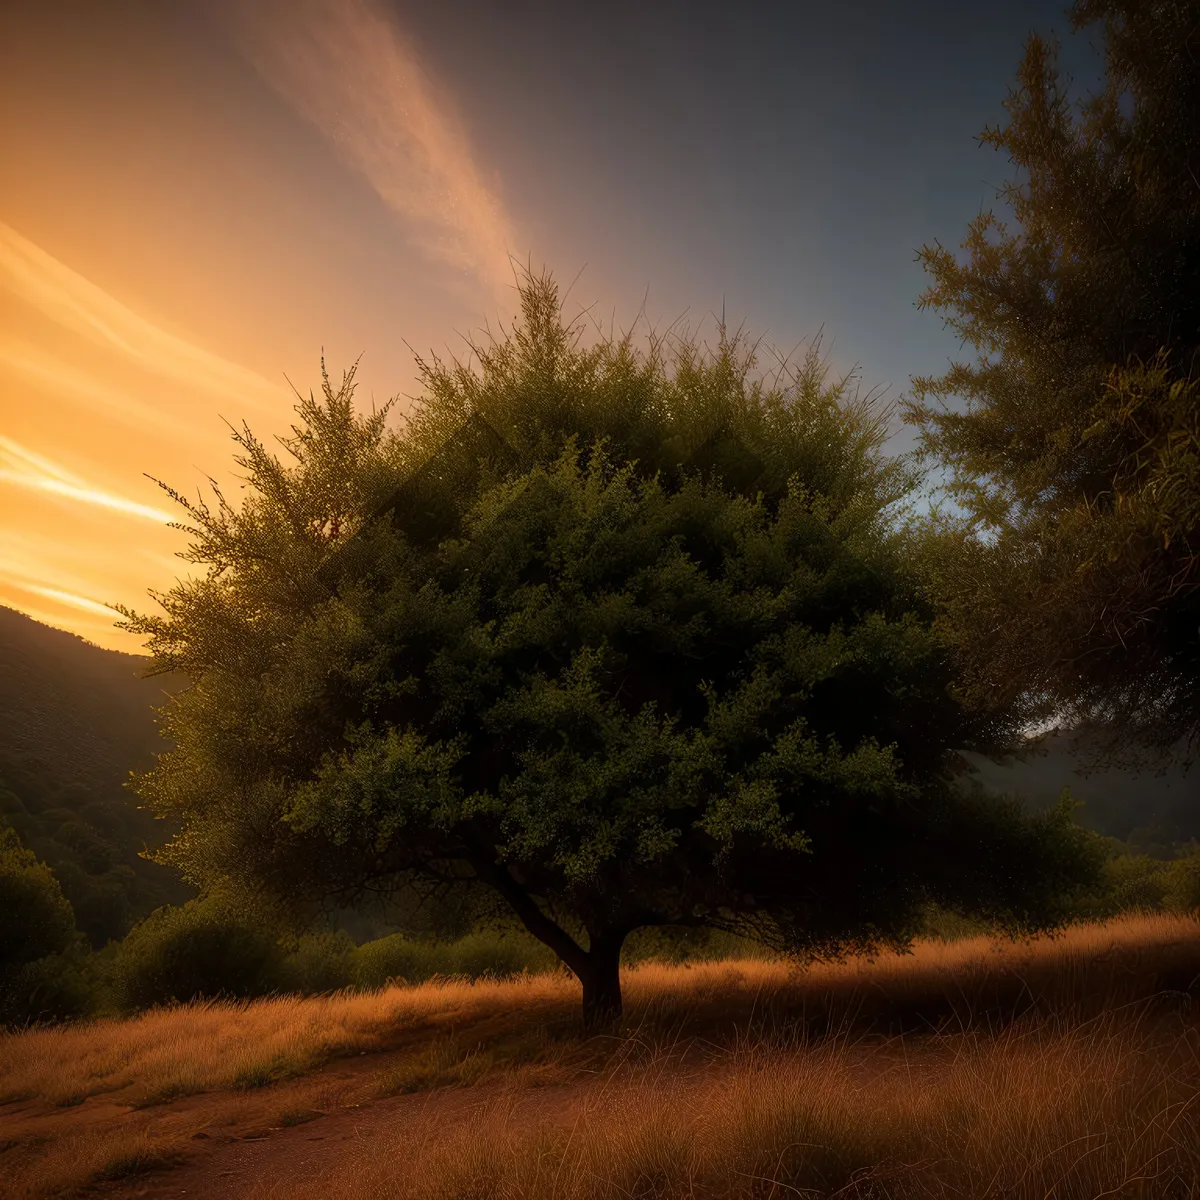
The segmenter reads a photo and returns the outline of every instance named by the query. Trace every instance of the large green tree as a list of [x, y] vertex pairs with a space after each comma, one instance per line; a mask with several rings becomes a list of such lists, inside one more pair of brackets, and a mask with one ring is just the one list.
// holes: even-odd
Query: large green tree
[[186, 504], [199, 577], [159, 596], [164, 615], [129, 617], [163, 669], [194, 681], [163, 710], [173, 748], [139, 784], [142, 796], [183, 828], [164, 856], [199, 885], [250, 883], [275, 896], [349, 898], [418, 884], [481, 889], [509, 909], [580, 978], [589, 1023], [620, 1012], [620, 947], [631, 930], [652, 925], [704, 925], [749, 933], [781, 947], [824, 955], [853, 946], [905, 944], [927, 899], [1027, 925], [1055, 920], [1057, 898], [1095, 865], [1066, 810], [1038, 818], [961, 797], [952, 784], [957, 747], [1005, 744], [1013, 729], [1000, 717], [974, 718], [961, 706], [903, 523], [891, 518], [914, 480], [880, 453], [884, 416], [828, 377], [814, 351], [784, 385], [750, 380], [754, 357], [735, 336], [710, 357], [682, 338], [669, 365], [661, 339], [640, 353], [630, 337], [580, 346], [581, 326], [565, 327], [553, 281], [526, 279], [522, 320], [506, 340], [476, 349], [480, 369], [423, 362], [425, 393], [406, 429], [390, 433], [384, 412], [355, 415], [351, 379], [301, 402], [287, 465], [243, 430], [244, 503]]
[[948, 324], [979, 353], [974, 363], [958, 363], [939, 378], [915, 378], [906, 416], [920, 428], [923, 451], [948, 469], [950, 489], [965, 520], [943, 515], [938, 533], [944, 553], [939, 590], [979, 705], [1022, 703], [1029, 720], [1098, 721], [1111, 732], [1109, 748], [1170, 747], [1200, 730], [1200, 380], [1200, 2], [1196, 0], [1079, 0], [1069, 12], [1076, 32], [1100, 22], [1106, 78], [1099, 92], [1074, 106], [1056, 64], [1057, 44], [1031, 36], [1007, 105], [1008, 124], [984, 131], [982, 142], [1007, 153], [1018, 174], [1001, 192], [1015, 219], [1007, 224], [988, 211], [971, 223], [961, 257], [934, 243], [919, 254], [933, 279], [920, 304], [948, 312]]

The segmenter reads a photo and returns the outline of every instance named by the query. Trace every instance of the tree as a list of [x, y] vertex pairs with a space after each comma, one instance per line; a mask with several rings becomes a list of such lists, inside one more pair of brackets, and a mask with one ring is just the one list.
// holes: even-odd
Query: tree
[[946, 467], [961, 517], [942, 515], [934, 540], [944, 551], [938, 588], [949, 612], [947, 627], [966, 664], [968, 692], [980, 705], [1020, 703], [1030, 721], [1050, 718], [1108, 726], [1110, 750], [1145, 745], [1161, 750], [1196, 736], [1200, 675], [1200, 380], [1200, 4], [1195, 0], [1078, 0], [1069, 13], [1076, 32], [1102, 20], [1106, 84], [1074, 112], [1056, 65], [1057, 45], [1031, 36], [1007, 107], [1009, 124], [985, 131], [981, 141], [1007, 153], [1021, 177], [1000, 190], [1018, 224], [1013, 232], [989, 211], [970, 224], [963, 262], [936, 242], [918, 255], [933, 280], [919, 304], [950, 312], [946, 322], [979, 352], [975, 364], [954, 364], [943, 377], [914, 379], [905, 414], [921, 431], [921, 451]]
[[962, 798], [952, 785], [955, 747], [1003, 743], [1012, 732], [1000, 717], [972, 718], [958, 701], [903, 524], [890, 518], [914, 480], [879, 452], [885, 425], [872, 400], [847, 397], [849, 378], [831, 385], [814, 349], [786, 388], [748, 381], [755, 353], [727, 336], [711, 359], [683, 338], [668, 372], [661, 338], [637, 353], [630, 335], [582, 349], [580, 327], [564, 327], [554, 283], [544, 276], [521, 287], [523, 322], [505, 342], [477, 348], [481, 370], [421, 362], [427, 392], [403, 433], [388, 432], [385, 412], [355, 415], [352, 376], [299, 403], [287, 467], [245, 428], [239, 435], [249, 493], [241, 506], [187, 502], [192, 559], [208, 573], [159, 596], [164, 616], [126, 616], [129, 629], [148, 635], [157, 671], [180, 671], [194, 682], [164, 709], [164, 730], [176, 745], [137, 786], [143, 798], [183, 828], [162, 856], [200, 886], [239, 880], [275, 896], [349, 898], [419, 885], [480, 889], [506, 907], [579, 978], [589, 1025], [620, 1013], [620, 948], [632, 930], [654, 925], [712, 926], [817, 955], [908, 940], [929, 897], [1029, 925], [1050, 921], [1062, 885], [1091, 871], [1088, 844], [1065, 810], [1039, 819]]
[[51, 870], [23, 845], [13, 829], [0, 825], [0, 970], [6, 982], [24, 964], [67, 950], [77, 939], [73, 912]]

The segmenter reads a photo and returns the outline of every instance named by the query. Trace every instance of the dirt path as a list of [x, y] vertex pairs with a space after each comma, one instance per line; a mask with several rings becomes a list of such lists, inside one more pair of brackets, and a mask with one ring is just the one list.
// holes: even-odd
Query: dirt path
[[[431, 1122], [441, 1126], [460, 1125], [505, 1094], [504, 1084], [487, 1083], [465, 1088], [444, 1088], [421, 1094], [400, 1096], [335, 1111], [293, 1128], [275, 1130], [255, 1138], [214, 1144], [177, 1168], [145, 1176], [102, 1191], [111, 1200], [230, 1200], [267, 1187], [281, 1199], [329, 1175], [382, 1133], [392, 1138], [406, 1130], [426, 1130]], [[571, 1112], [589, 1084], [577, 1083], [524, 1090], [519, 1103], [523, 1118], [542, 1121], [569, 1120]]]
[[[668, 1058], [624, 1067], [617, 1072], [582, 1072], [564, 1082], [531, 1085], [527, 1080], [490, 1079], [471, 1086], [443, 1087], [336, 1108], [294, 1127], [273, 1129], [240, 1139], [202, 1138], [193, 1155], [181, 1165], [101, 1188], [105, 1200], [237, 1200], [249, 1196], [285, 1200], [298, 1193], [336, 1197], [319, 1186], [357, 1157], [368, 1155], [375, 1144], [419, 1143], [442, 1132], [458, 1132], [498, 1104], [511, 1107], [505, 1119], [515, 1126], [569, 1126], [584, 1106], [619, 1081], [663, 1082], [674, 1086], [712, 1082], [733, 1067], [727, 1055], [709, 1056], [693, 1044]], [[885, 1043], [841, 1052], [854, 1060], [854, 1071], [864, 1084], [878, 1081], [886, 1072], [906, 1069], [907, 1055], [928, 1061], [928, 1056], [910, 1042], [904, 1053]], [[370, 1072], [370, 1059], [354, 1064], [359, 1071]]]

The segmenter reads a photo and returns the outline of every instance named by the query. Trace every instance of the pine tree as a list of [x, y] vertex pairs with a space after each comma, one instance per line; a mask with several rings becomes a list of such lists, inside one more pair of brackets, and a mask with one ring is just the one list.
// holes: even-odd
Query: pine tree
[[1008, 125], [983, 131], [982, 142], [1008, 154], [1019, 175], [999, 192], [1016, 218], [1014, 229], [987, 211], [970, 224], [961, 260], [937, 242], [918, 254], [933, 281], [918, 305], [948, 312], [947, 324], [978, 352], [973, 364], [956, 363], [940, 378], [915, 378], [905, 417], [919, 428], [922, 455], [948, 468], [948, 490], [960, 513], [939, 515], [931, 543], [941, 554], [939, 588], [977, 705], [1020, 702], [1029, 720], [1098, 721], [1110, 731], [1109, 749], [1167, 748], [1197, 735], [1200, 674], [1200, 94], [1200, 4], [1195, 0], [1079, 0], [1069, 12], [1075, 33], [1102, 21], [1105, 79], [1101, 90], [1075, 106], [1057, 66], [1058, 45], [1032, 35], [1007, 103]]

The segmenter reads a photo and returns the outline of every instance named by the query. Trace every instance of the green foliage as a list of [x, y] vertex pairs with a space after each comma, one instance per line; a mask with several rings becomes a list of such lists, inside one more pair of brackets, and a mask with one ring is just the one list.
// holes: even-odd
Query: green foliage
[[129, 933], [120, 946], [115, 965], [115, 987], [119, 1003], [128, 1008], [141, 1008], [208, 997], [249, 997], [267, 994], [280, 986], [283, 956], [277, 933], [252, 916], [240, 913], [223, 901], [207, 898], [190, 901], [181, 907], [166, 907], [155, 911]]
[[14, 830], [0, 826], [0, 1024], [9, 1026], [87, 1016], [103, 1005], [105, 992], [102, 966], [88, 951], [76, 929], [72, 909], [52, 871], [22, 844]]
[[980, 918], [967, 916], [931, 903], [926, 910], [922, 926], [922, 937], [945, 942], [952, 942], [979, 936], [989, 936], [995, 932], [993, 926], [987, 921]]
[[25, 964], [11, 973], [0, 987], [0, 1025], [19, 1026], [48, 1022], [59, 1022], [99, 1015], [110, 1007], [110, 992], [106, 964], [85, 946], [75, 944], [63, 952], [48, 955]]
[[623, 948], [622, 959], [623, 963], [662, 962], [674, 964], [731, 959], [751, 959], [771, 957], [771, 952], [757, 942], [724, 931], [705, 928], [671, 927], [646, 927], [632, 933]]
[[1157, 857], [1141, 852], [1135, 845], [1113, 838], [1096, 836], [1095, 844], [1103, 859], [1102, 873], [1092, 886], [1079, 891], [1073, 905], [1073, 917], [1082, 920], [1106, 919], [1130, 912], [1160, 912], [1193, 913], [1200, 909], [1200, 848], [1194, 843], [1176, 847], [1165, 857]]
[[1154, 911], [1163, 908], [1169, 890], [1162, 863], [1142, 854], [1120, 854], [1106, 861], [1102, 887], [1111, 898], [1111, 907], [1115, 912], [1132, 911]]
[[181, 899], [187, 894], [172, 871], [137, 858], [146, 843], [144, 823], [148, 815], [136, 812], [132, 799], [117, 783], [92, 791], [78, 784], [59, 789], [47, 784], [41, 775], [10, 761], [6, 764], [0, 750], [0, 824], [10, 827], [51, 868], [74, 912], [77, 925], [95, 948], [124, 934], [136, 919], [171, 897]]
[[493, 931], [480, 931], [449, 942], [415, 939], [398, 933], [360, 945], [354, 952], [355, 984], [364, 989], [380, 988], [392, 981], [419, 983], [435, 977], [501, 978], [526, 972], [531, 973], [552, 969], [558, 961], [552, 953], [527, 934], [510, 932], [502, 936]]
[[438, 973], [436, 969], [426, 970], [425, 945], [402, 934], [396, 933], [362, 944], [355, 953], [355, 983], [363, 989], [381, 988], [393, 980], [417, 981]]
[[1164, 906], [1173, 911], [1192, 913], [1200, 913], [1200, 845], [1192, 844], [1189, 850], [1163, 868], [1164, 880]]
[[499, 978], [520, 974], [551, 970], [558, 964], [553, 953], [523, 932], [498, 936], [494, 931], [478, 931], [446, 946], [446, 964], [439, 974], [466, 976], [475, 979], [486, 977]]
[[75, 942], [76, 934], [73, 912], [52, 872], [35, 854], [24, 846], [14, 831], [0, 827], [0, 977], [7, 978], [9, 973], [37, 959], [66, 950]]
[[951, 785], [957, 748], [1005, 745], [1014, 727], [1007, 712], [973, 716], [962, 707], [922, 572], [921, 541], [898, 520], [913, 479], [880, 452], [887, 423], [810, 356], [784, 387], [748, 380], [755, 356], [724, 336], [714, 359], [683, 341], [668, 373], [659, 343], [638, 357], [627, 340], [580, 350], [560, 323], [554, 283], [542, 278], [522, 288], [524, 322], [506, 343], [477, 350], [482, 373], [424, 365], [427, 394], [402, 435], [352, 409], [352, 376], [301, 403], [286, 467], [246, 430], [240, 437], [248, 488], [242, 507], [188, 503], [193, 560], [209, 572], [158, 597], [164, 616], [128, 616], [129, 627], [148, 636], [158, 670], [184, 672], [194, 683], [167, 706], [163, 730], [176, 745], [138, 785], [144, 799], [183, 830], [162, 856], [199, 886], [242, 885], [303, 899], [398, 892], [418, 881], [491, 892], [584, 980], [585, 1004], [612, 1005], [623, 938], [646, 925], [707, 926], [813, 954], [907, 940], [931, 897], [1027, 925], [1057, 919], [1056, 892], [1093, 868], [1064, 823], [964, 801]]
[[[1066, 924], [1079, 915], [1081, 902], [1101, 884], [1105, 854], [1101, 839], [1078, 824], [1074, 816], [1078, 803], [1064, 787], [1057, 805], [1044, 812], [1030, 814], [1019, 799], [1008, 797], [994, 799], [975, 789], [964, 794], [961, 807], [947, 810], [937, 829], [935, 843], [926, 852], [958, 858], [967, 875], [949, 866], [940, 869], [930, 861], [928, 897], [937, 907], [976, 919], [991, 928], [1024, 934]], [[994, 858], [988, 851], [995, 846], [1005, 847], [1006, 855]]]
[[921, 428], [923, 452], [951, 470], [951, 493], [966, 516], [941, 518], [930, 540], [941, 548], [935, 589], [947, 607], [946, 627], [967, 667], [969, 696], [981, 707], [1020, 701], [1030, 719], [1057, 714], [1072, 722], [1094, 718], [1110, 725], [1116, 743], [1169, 747], [1195, 733], [1200, 662], [1200, 559], [1194, 551], [1200, 523], [1200, 436], [1195, 369], [1200, 348], [1200, 80], [1200, 4], [1195, 0], [1079, 0], [1071, 11], [1076, 30], [1103, 20], [1106, 83], [1074, 113], [1056, 68], [1056, 46], [1031, 36], [1003, 128], [985, 131], [983, 141], [1007, 153], [1022, 178], [1001, 190], [1018, 224], [1014, 232], [988, 211], [970, 225], [961, 260], [937, 243], [920, 254], [933, 280], [920, 305], [948, 311], [948, 324], [979, 352], [975, 364], [956, 364], [943, 377], [914, 379], [906, 416]]
[[354, 957], [357, 949], [352, 938], [343, 931], [310, 933], [299, 937], [283, 959], [279, 971], [279, 986], [282, 991], [304, 994], [317, 994], [335, 991], [352, 985], [355, 981]]

